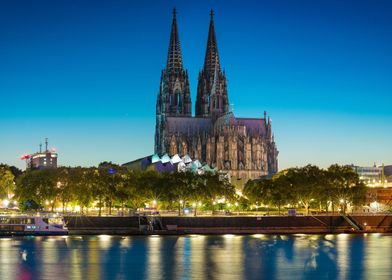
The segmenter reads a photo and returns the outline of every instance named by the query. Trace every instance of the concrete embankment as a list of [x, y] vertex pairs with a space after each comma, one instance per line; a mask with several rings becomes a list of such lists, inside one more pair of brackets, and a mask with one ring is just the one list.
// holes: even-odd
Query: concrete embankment
[[285, 234], [296, 233], [330, 233], [353, 232], [392, 232], [392, 215], [387, 215], [365, 216], [358, 215], [349, 217], [359, 227], [356, 230], [351, 223], [345, 218], [341, 216], [299, 216], [295, 217], [281, 216], [259, 216], [209, 217], [113, 217], [79, 216], [64, 217], [71, 234], [117, 234], [121, 235], [156, 234], [240, 234], [273, 233]]

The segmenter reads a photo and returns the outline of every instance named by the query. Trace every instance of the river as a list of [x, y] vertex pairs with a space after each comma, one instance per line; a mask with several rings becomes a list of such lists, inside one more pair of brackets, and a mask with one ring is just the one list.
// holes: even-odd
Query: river
[[105, 235], [93, 236], [24, 237], [0, 238], [0, 279], [145, 279], [374, 279], [392, 279], [392, 235], [384, 234], [369, 234], [307, 235], [303, 234], [285, 235], [256, 235], [227, 235], [205, 236], [201, 235], [179, 236], [109, 236]]

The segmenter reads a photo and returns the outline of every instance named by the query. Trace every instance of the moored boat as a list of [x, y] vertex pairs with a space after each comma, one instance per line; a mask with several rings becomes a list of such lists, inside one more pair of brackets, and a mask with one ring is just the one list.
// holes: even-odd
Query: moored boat
[[64, 235], [68, 234], [68, 230], [66, 226], [62, 217], [29, 216], [0, 216], [0, 235]]

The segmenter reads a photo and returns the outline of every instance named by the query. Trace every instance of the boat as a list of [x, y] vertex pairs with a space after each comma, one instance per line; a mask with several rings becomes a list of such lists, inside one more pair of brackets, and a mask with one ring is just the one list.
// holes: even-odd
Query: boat
[[55, 217], [35, 216], [15, 216], [9, 215], [7, 216], [0, 216], [0, 235], [63, 235], [67, 235], [68, 231], [63, 218], [59, 216]]

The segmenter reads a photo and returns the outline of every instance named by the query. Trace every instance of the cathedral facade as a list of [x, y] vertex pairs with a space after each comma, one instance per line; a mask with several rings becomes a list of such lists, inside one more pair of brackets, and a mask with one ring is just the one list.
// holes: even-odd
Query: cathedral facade
[[214, 26], [214, 16], [212, 10], [210, 21], [204, 65], [198, 76], [197, 95], [195, 110], [195, 116], [192, 116], [192, 104], [187, 70], [183, 66], [181, 50], [176, 19], [176, 13], [174, 9], [170, 38], [167, 62], [166, 68], [161, 73], [160, 87], [156, 105], [155, 153], [160, 154], [176, 155], [183, 156], [187, 155], [220, 170], [229, 171], [231, 176], [241, 179], [247, 180], [275, 174], [278, 169], [277, 157], [278, 153], [272, 132], [271, 121], [264, 111], [264, 118], [238, 118], [230, 111], [226, 76], [220, 65], [217, 42]]

